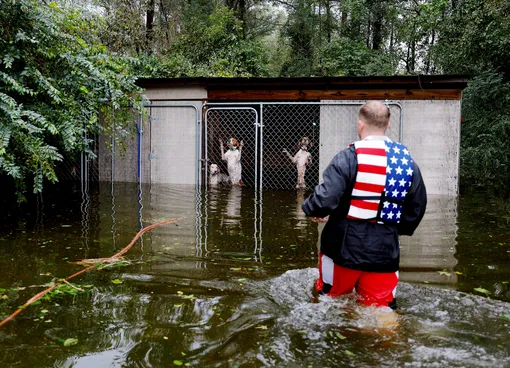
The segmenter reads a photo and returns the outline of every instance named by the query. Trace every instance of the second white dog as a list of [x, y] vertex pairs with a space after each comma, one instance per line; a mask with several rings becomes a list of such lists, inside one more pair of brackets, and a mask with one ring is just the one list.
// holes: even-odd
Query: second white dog
[[311, 140], [307, 137], [303, 137], [298, 144], [299, 148], [298, 152], [293, 156], [285, 149], [283, 149], [283, 153], [285, 153], [291, 161], [292, 163], [296, 164], [297, 169], [298, 173], [296, 189], [306, 189], [305, 177], [306, 167], [307, 165], [311, 164], [312, 158], [310, 152], [308, 152], [308, 147], [311, 146]]
[[219, 169], [218, 165], [214, 163], [210, 165], [209, 176], [209, 183], [211, 186], [224, 185], [231, 185], [229, 176], [225, 174], [220, 172], [220, 167]]

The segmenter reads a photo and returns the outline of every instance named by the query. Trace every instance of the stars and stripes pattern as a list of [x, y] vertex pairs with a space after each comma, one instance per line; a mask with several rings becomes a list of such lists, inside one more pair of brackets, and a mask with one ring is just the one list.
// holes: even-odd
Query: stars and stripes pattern
[[347, 217], [353, 219], [399, 223], [402, 213], [402, 204], [408, 192], [412, 182], [413, 162], [406, 147], [400, 143], [384, 140], [366, 140], [354, 142], [358, 163], [358, 170]]
[[377, 218], [381, 196], [385, 188], [387, 163], [387, 147], [384, 140], [366, 140], [354, 142], [358, 163], [358, 169], [355, 184], [353, 189], [351, 202], [347, 217], [355, 219], [374, 220]]
[[403, 144], [389, 141], [385, 141], [388, 163], [386, 171], [387, 179], [384, 191], [384, 196], [380, 216], [379, 216], [382, 221], [395, 223], [399, 223], [402, 215], [402, 205], [405, 198], [408, 193], [411, 186], [413, 174], [413, 162], [407, 149]]

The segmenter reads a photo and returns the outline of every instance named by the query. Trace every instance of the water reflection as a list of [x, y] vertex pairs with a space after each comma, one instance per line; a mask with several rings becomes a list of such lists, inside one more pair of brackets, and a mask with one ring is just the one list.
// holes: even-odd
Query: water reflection
[[[507, 366], [510, 362], [509, 308], [507, 303], [424, 284], [471, 291], [463, 285], [465, 268], [480, 281], [489, 271], [501, 286], [506, 280], [504, 257], [492, 257], [489, 264], [499, 266], [492, 270], [483, 263], [485, 252], [468, 242], [468, 235], [458, 244], [458, 202], [455, 198], [429, 197], [429, 209], [415, 237], [402, 239], [401, 283], [398, 292], [400, 309], [399, 326], [395, 331], [381, 326], [376, 312], [361, 308], [350, 298], [322, 298], [319, 303], [312, 303], [311, 288], [317, 276], [317, 246], [321, 225], [310, 222], [300, 210], [307, 192], [254, 191], [246, 188], [216, 188], [202, 193], [189, 186], [139, 186], [106, 184], [67, 195], [66, 207], [49, 197], [38, 203], [35, 224], [27, 223], [11, 233], [0, 234], [0, 289], [16, 285], [27, 288], [0, 292], [0, 315], [10, 312], [40, 289], [26, 286], [45, 284], [52, 279], [47, 274], [62, 277], [80, 269], [69, 260], [110, 256], [129, 242], [141, 226], [168, 218], [179, 217], [178, 224], [156, 228], [135, 245], [127, 255], [131, 265], [87, 273], [78, 283], [93, 286], [89, 292], [74, 296], [64, 295], [25, 310], [22, 317], [0, 329], [0, 366], [108, 367], [113, 366], [173, 366], [175, 360], [193, 366], [417, 366]], [[469, 268], [473, 257], [459, 265], [454, 253], [460, 248], [478, 252], [477, 268]], [[510, 241], [508, 230], [498, 229], [494, 250], [507, 251], [499, 243]], [[75, 337], [80, 342], [72, 347], [63, 347], [62, 340]], [[49, 211], [56, 202], [64, 210], [56, 216]], [[479, 234], [486, 230], [482, 221], [475, 230]]]
[[242, 187], [238, 186], [233, 186], [229, 188], [229, 191], [226, 206], [226, 212], [225, 223], [230, 226], [233, 227], [240, 224], [241, 212], [241, 207]]
[[89, 186], [88, 180], [83, 180], [83, 176], [82, 174], [81, 187], [81, 197], [82, 199], [80, 207], [82, 219], [81, 217], [81, 235], [82, 245], [88, 253], [89, 247], [89, 230], [90, 216], [89, 212], [90, 202]]
[[[295, 247], [293, 256], [306, 255], [312, 261], [319, 239], [320, 225], [311, 222], [302, 211], [301, 206], [308, 193], [304, 191], [270, 192], [259, 193], [242, 187], [223, 188], [219, 187], [211, 188], [206, 192], [195, 191], [194, 186], [167, 186], [159, 184], [146, 188], [146, 201], [150, 205], [145, 210], [141, 196], [142, 190], [138, 190], [138, 201], [131, 204], [138, 209], [138, 222], [142, 224], [145, 211], [148, 222], [155, 222], [165, 218], [176, 217], [180, 218], [178, 226], [155, 229], [151, 235], [151, 251], [159, 251], [163, 249], [176, 255], [181, 254], [190, 255], [192, 250], [197, 257], [206, 257], [211, 248], [229, 252], [253, 253], [262, 259], [262, 241], [267, 243], [267, 254], [279, 249]], [[413, 236], [401, 238], [401, 280], [413, 282], [424, 281], [446, 285], [456, 283], [458, 278], [454, 271], [457, 262], [455, 258], [457, 226], [457, 199], [452, 197], [430, 196], [427, 212], [421, 225]], [[115, 224], [115, 213], [114, 198], [112, 194], [111, 205], [112, 230]], [[82, 232], [87, 230], [87, 211], [83, 211]], [[82, 208], [88, 208], [85, 199]], [[125, 218], [125, 213], [120, 212], [119, 216]]]
[[159, 227], [151, 231], [150, 235], [151, 252], [157, 252], [164, 251], [175, 256], [194, 256], [197, 252], [197, 244], [199, 239], [196, 238], [197, 233], [195, 228], [196, 222], [196, 195], [194, 186], [170, 186], [160, 184], [151, 186], [144, 191], [146, 199], [149, 204], [149, 208], [144, 212], [144, 217], [148, 221], [143, 225], [146, 226], [148, 222], [152, 223], [170, 218], [179, 218], [177, 225], [172, 225]]
[[295, 216], [297, 220], [296, 227], [300, 227], [299, 228], [308, 226], [309, 220], [306, 215], [302, 209], [302, 205], [304, 201], [306, 198], [306, 192], [303, 190], [296, 190], [297, 195], [296, 199], [296, 203]]
[[[113, 249], [115, 249], [116, 237], [116, 221], [115, 200], [115, 184], [112, 179], [111, 188], [111, 193], [110, 191], [111, 196], [111, 216], [112, 222], [111, 227], [112, 241]], [[113, 169], [112, 172], [113, 174]]]
[[457, 284], [458, 276], [455, 272], [456, 260], [455, 255], [457, 244], [456, 238], [458, 229], [457, 222], [457, 213], [458, 199], [454, 197], [429, 195], [426, 213], [420, 225], [412, 237], [401, 237], [401, 270], [400, 277], [401, 281], [435, 283], [445, 285]]

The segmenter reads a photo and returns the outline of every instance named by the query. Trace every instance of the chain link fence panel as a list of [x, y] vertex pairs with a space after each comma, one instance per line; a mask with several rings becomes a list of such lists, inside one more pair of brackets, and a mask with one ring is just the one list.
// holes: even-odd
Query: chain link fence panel
[[[321, 110], [319, 105], [309, 104], [270, 104], [264, 105], [263, 116], [263, 146], [262, 187], [273, 189], [305, 189], [305, 187], [314, 187], [317, 183], [319, 175], [319, 162]], [[301, 150], [302, 141], [307, 142], [306, 151]], [[298, 176], [304, 176], [304, 185]]]
[[88, 137], [91, 141], [89, 146], [93, 154], [76, 152], [72, 153], [64, 153], [64, 159], [58, 163], [55, 169], [59, 181], [78, 181], [83, 180], [93, 182], [99, 182], [99, 164], [98, 160], [99, 150], [99, 136], [97, 135], [92, 137]]
[[234, 138], [243, 143], [241, 154], [242, 182], [247, 187], [252, 188], [256, 186], [258, 160], [259, 154], [257, 148], [257, 126], [258, 114], [256, 110], [252, 108], [235, 108], [231, 107], [227, 108], [213, 107], [206, 110], [206, 144], [207, 182], [209, 179], [209, 168], [211, 164], [218, 164], [221, 173], [228, 175], [227, 161], [222, 160], [221, 145], [226, 153], [229, 148], [227, 144], [230, 138]]

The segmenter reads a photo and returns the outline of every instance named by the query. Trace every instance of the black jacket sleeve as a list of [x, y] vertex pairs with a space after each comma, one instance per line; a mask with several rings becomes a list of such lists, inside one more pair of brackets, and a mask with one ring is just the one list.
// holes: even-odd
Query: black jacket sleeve
[[314, 193], [303, 203], [302, 208], [306, 215], [310, 216], [323, 218], [331, 214], [331, 212], [337, 208], [343, 196], [350, 184], [351, 180], [354, 176], [357, 165], [357, 159], [353, 148], [347, 148], [337, 154], [326, 168], [323, 174], [323, 181], [320, 185], [316, 186]]
[[421, 221], [425, 213], [427, 202], [427, 197], [425, 185], [418, 166], [415, 161], [413, 164], [414, 173], [413, 171], [413, 180], [409, 192], [405, 198], [403, 206], [403, 210], [401, 220], [398, 226], [398, 231], [399, 235], [412, 235]]

